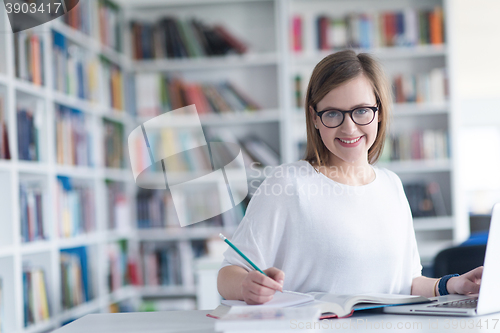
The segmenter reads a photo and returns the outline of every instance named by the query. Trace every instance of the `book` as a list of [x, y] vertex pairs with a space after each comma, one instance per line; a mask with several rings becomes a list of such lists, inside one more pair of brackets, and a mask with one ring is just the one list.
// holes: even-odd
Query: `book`
[[[439, 5], [431, 9], [419, 8], [408, 8], [398, 11], [386, 11], [375, 13], [350, 13], [345, 15], [329, 16], [324, 14], [318, 15], [315, 21], [316, 35], [316, 46], [318, 50], [324, 50], [341, 49], [346, 47], [367, 49], [371, 48], [403, 46], [408, 47], [419, 45], [440, 45], [444, 43], [444, 25], [443, 10]], [[291, 25], [290, 23], [291, 45], [292, 50], [296, 52], [301, 50], [300, 36], [303, 36], [302, 30], [304, 25], [300, 21], [300, 15], [293, 13]]]
[[15, 72], [17, 77], [23, 80], [32, 82], [34, 84], [39, 86], [44, 84], [44, 70], [43, 65], [44, 61], [43, 56], [43, 47], [44, 49], [42, 33], [31, 29], [14, 34], [15, 66], [16, 64]]
[[95, 231], [96, 227], [94, 193], [93, 189], [84, 183], [76, 181], [71, 178], [63, 176], [57, 176], [56, 195], [56, 207], [58, 219], [58, 224], [59, 236], [62, 238], [68, 238]]
[[123, 143], [124, 125], [121, 123], [107, 119], [103, 119], [104, 131], [104, 161], [105, 167], [110, 168], [124, 168], [124, 150]]
[[21, 232], [21, 238], [22, 242], [28, 242], [46, 239], [44, 228], [43, 203], [43, 192], [41, 184], [37, 182], [29, 182], [21, 181], [19, 187], [19, 196]]
[[23, 292], [24, 324], [25, 328], [32, 324], [38, 324], [47, 320], [50, 318], [50, 313], [47, 289], [47, 280], [45, 276], [45, 272], [42, 268], [26, 266], [23, 269]]
[[241, 313], [255, 309], [263, 309], [284, 308], [292, 306], [297, 307], [312, 307], [320, 310], [320, 314], [319, 319], [333, 318], [335, 317], [340, 318], [349, 316], [355, 311], [363, 310], [381, 307], [407, 304], [431, 302], [431, 300], [425, 297], [417, 295], [384, 294], [380, 293], [374, 293], [350, 295], [337, 295], [321, 292], [300, 293], [296, 292], [285, 291], [282, 293], [276, 292], [272, 300], [266, 303], [258, 305], [248, 305], [244, 301], [222, 300], [221, 305], [206, 316], [217, 318], [223, 318], [232, 312]]
[[247, 52], [249, 46], [245, 42], [235, 35], [228, 29], [220, 24], [209, 25], [196, 18], [181, 19], [172, 16], [160, 17], [156, 22], [145, 22], [133, 21], [130, 23], [131, 37], [131, 42], [134, 59], [185, 58], [189, 58], [209, 56], [217, 56], [229, 54], [242, 54]]
[[89, 264], [88, 256], [86, 247], [74, 247], [60, 250], [61, 284], [61, 291], [62, 307], [65, 309], [69, 309], [89, 301], [94, 298], [92, 279], [93, 273], [92, 268]]

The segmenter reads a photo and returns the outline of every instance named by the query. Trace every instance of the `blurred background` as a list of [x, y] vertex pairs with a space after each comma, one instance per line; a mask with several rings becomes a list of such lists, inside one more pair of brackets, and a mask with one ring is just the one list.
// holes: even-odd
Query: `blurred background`
[[[302, 159], [305, 147], [304, 95], [312, 69], [325, 55], [347, 48], [371, 53], [381, 61], [393, 87], [394, 112], [386, 147], [377, 165], [391, 169], [401, 177], [414, 217], [414, 225], [425, 276], [433, 276], [434, 257], [443, 249], [465, 243], [485, 244], [492, 205], [500, 199], [500, 66], [495, 56], [500, 50], [496, 41], [500, 4], [494, 0], [145, 0], [66, 0], [66, 8], [74, 8], [66, 14], [33, 28], [13, 33], [7, 11], [27, 12], [32, 4], [49, 21], [57, 1], [16, 1], [0, 10], [0, 332], [46, 332], [88, 313], [106, 312], [214, 309], [220, 302], [215, 279], [226, 246], [216, 237], [221, 231], [230, 239], [255, 189], [265, 177], [268, 167]], [[174, 205], [170, 191], [141, 189], [134, 181], [129, 154], [136, 156], [134, 163], [149, 166], [148, 150], [127, 138], [134, 129], [160, 114], [195, 103], [203, 131], [181, 115], [148, 139], [152, 150], [161, 142], [169, 142], [168, 151], [181, 151], [195, 142], [214, 141], [235, 142], [241, 146], [248, 179], [249, 196], [236, 207], [220, 215], [181, 229], [177, 214], [193, 217], [205, 216], [222, 204], [219, 195], [206, 195], [215, 187], [221, 196], [228, 190], [218, 179], [208, 177], [180, 196], [185, 205]], [[166, 163], [173, 180], [191, 179], [209, 163], [205, 156], [178, 153]], [[154, 167], [146, 180], [152, 184], [164, 181], [160, 169]]]

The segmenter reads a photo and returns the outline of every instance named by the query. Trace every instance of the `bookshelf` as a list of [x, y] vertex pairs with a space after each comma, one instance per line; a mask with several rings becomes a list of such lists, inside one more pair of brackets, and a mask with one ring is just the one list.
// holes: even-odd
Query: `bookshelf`
[[[258, 110], [200, 114], [200, 121], [208, 141], [215, 132], [232, 141], [255, 135], [279, 154], [279, 164], [300, 159], [300, 145], [305, 139], [303, 108], [297, 106], [294, 80], [297, 74], [301, 75], [300, 89], [303, 97], [309, 74], [316, 63], [330, 52], [315, 48], [314, 21], [318, 15], [339, 16], [365, 8], [371, 12], [396, 11], [406, 7], [432, 9], [439, 4], [447, 14], [449, 0], [357, 1], [293, 0], [151, 0], [139, 1], [120, 0], [121, 9], [106, 1], [82, 2], [72, 14], [50, 22], [37, 31], [44, 46], [40, 60], [43, 76], [42, 85], [20, 78], [15, 71], [15, 37], [8, 33], [0, 35], [0, 101], [3, 105], [3, 117], [8, 133], [11, 159], [0, 159], [0, 208], [2, 212], [0, 227], [0, 272], [4, 304], [13, 304], [4, 308], [2, 332], [40, 332], [49, 331], [70, 320], [89, 313], [113, 311], [120, 308], [149, 309], [156, 303], [156, 309], [194, 308], [197, 295], [197, 282], [194, 278], [194, 259], [206, 253], [206, 242], [221, 232], [230, 237], [240, 220], [244, 204], [240, 205], [240, 216], [224, 213], [221, 217], [183, 228], [175, 227], [167, 212], [160, 213], [153, 224], [153, 207], [143, 216], [144, 208], [138, 199], [142, 192], [135, 184], [131, 173], [126, 140], [131, 131], [152, 117], [136, 109], [137, 94], [145, 93], [130, 80], [138, 74], [159, 77], [179, 78], [192, 85], [216, 84], [229, 81], [258, 104]], [[425, 265], [442, 247], [466, 239], [468, 230], [465, 219], [456, 210], [460, 188], [455, 175], [454, 133], [456, 126], [454, 115], [455, 95], [450, 84], [447, 99], [436, 101], [395, 103], [392, 128], [407, 131], [418, 129], [447, 130], [451, 153], [445, 158], [394, 161], [389, 158], [378, 164], [397, 172], [404, 182], [432, 181], [439, 184], [447, 213], [443, 216], [415, 218], [415, 224], [422, 260]], [[153, 24], [169, 14], [184, 20], [199, 18], [208, 26], [221, 24], [249, 47], [245, 54], [134, 60], [130, 22]], [[382, 46], [367, 49], [381, 60], [390, 77], [420, 72], [429, 73], [436, 68], [446, 68], [450, 79], [453, 73], [449, 44], [412, 46]], [[89, 280], [92, 297], [65, 308], [62, 301], [61, 261], [67, 251], [84, 248], [92, 275]], [[28, 262], [32, 267], [44, 269], [50, 318], [24, 327], [23, 271]], [[40, 187], [44, 238], [29, 242], [21, 241], [21, 211], [11, 207], [21, 207], [21, 183]], [[95, 213], [81, 218], [90, 220], [92, 228], [61, 237], [60, 232], [64, 214], [56, 199], [64, 187], [60, 182], [68, 179], [72, 186], [62, 197], [75, 201], [89, 192]], [[179, 277], [165, 277], [165, 284], [144, 281], [143, 262], [155, 253], [178, 262]], [[300, 52], [292, 51], [291, 31], [292, 18], [299, 14], [303, 17], [303, 46]], [[29, 141], [18, 133], [34, 127], [34, 138], [38, 148], [34, 162], [22, 158], [29, 150]], [[250, 193], [264, 178], [263, 169], [252, 169], [247, 166]], [[60, 142], [59, 138], [75, 137], [71, 122], [85, 123], [87, 130], [78, 133], [78, 142]], [[189, 118], [177, 117], [172, 124], [173, 129], [190, 129]], [[84, 79], [75, 79], [73, 66], [80, 63], [87, 69]], [[5, 10], [1, 6], [0, 25], [6, 32], [10, 29]], [[188, 170], [173, 175], [179, 181], [193, 176], [192, 171]], [[68, 71], [68, 80], [56, 86], [57, 74]], [[23, 126], [19, 126], [19, 113], [23, 110], [33, 114], [32, 119], [24, 114]], [[148, 228], [141, 228], [138, 220], [144, 216], [151, 220]], [[148, 182], [157, 183], [163, 176], [154, 172]], [[200, 186], [218, 182], [208, 177]], [[67, 151], [78, 151], [80, 155], [68, 156]], [[106, 22], [107, 33], [102, 30], [102, 21]], [[164, 111], [158, 100], [159, 113]], [[160, 203], [169, 201], [160, 196]], [[27, 145], [22, 152], [19, 145]]]

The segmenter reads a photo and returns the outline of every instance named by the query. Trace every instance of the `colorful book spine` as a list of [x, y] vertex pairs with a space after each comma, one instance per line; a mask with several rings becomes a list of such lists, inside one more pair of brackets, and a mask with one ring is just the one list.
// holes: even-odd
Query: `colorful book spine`
[[56, 199], [58, 218], [59, 237], [67, 238], [94, 231], [95, 229], [95, 214], [94, 191], [87, 186], [75, 182], [68, 177], [57, 176]]
[[54, 89], [68, 95], [87, 100], [96, 101], [98, 89], [96, 85], [96, 73], [97, 69], [95, 65], [95, 59], [92, 58], [89, 53], [79, 46], [70, 42], [64, 35], [52, 30], [53, 40], [53, 46]]
[[50, 319], [50, 313], [47, 289], [47, 281], [45, 272], [42, 268], [28, 267], [23, 268], [23, 292], [24, 314], [24, 326], [27, 327], [32, 325], [41, 323]]
[[85, 114], [81, 111], [64, 106], [56, 104], [55, 124], [56, 136], [56, 148], [57, 164], [80, 166], [86, 166], [90, 167], [94, 165], [92, 158], [92, 138]]
[[61, 285], [62, 305], [64, 309], [69, 309], [89, 301], [94, 298], [92, 279], [93, 273], [89, 264], [89, 259], [86, 247], [78, 247], [74, 248], [64, 249], [60, 251]]
[[231, 53], [240, 54], [246, 53], [248, 49], [247, 44], [228, 30], [227, 28], [221, 25], [216, 25], [210, 26], [197, 19], [182, 20], [174, 17], [165, 17], [153, 23], [132, 21], [130, 25], [132, 41], [133, 58], [138, 59], [171, 58], [189, 58], [211, 56], [218, 56]]
[[173, 243], [163, 243], [159, 244], [149, 243], [144, 243], [141, 250], [142, 261], [144, 265], [144, 281], [146, 286], [167, 286], [182, 285], [183, 281], [182, 276], [181, 260], [177, 244]]
[[111, 48], [117, 51], [122, 51], [122, 46], [121, 35], [122, 33], [120, 25], [120, 18], [121, 14], [120, 9], [114, 2], [107, 0], [99, 0], [98, 5], [99, 36], [102, 44]]
[[137, 251], [133, 251], [126, 240], [121, 240], [118, 242], [108, 244], [108, 257], [109, 261], [108, 282], [109, 291], [115, 291], [128, 285], [143, 285], [142, 276], [140, 272], [140, 264], [138, 259], [139, 257]]
[[7, 160], [11, 159], [11, 154], [10, 150], [8, 130], [6, 114], [5, 107], [5, 101], [4, 96], [0, 96], [0, 159], [7, 159]]
[[104, 132], [104, 161], [105, 167], [110, 168], [124, 168], [124, 146], [123, 148], [124, 136], [123, 138], [124, 133], [123, 124], [106, 119], [103, 120]]
[[[343, 16], [327, 16], [323, 14], [317, 17], [315, 24], [317, 40], [316, 44], [318, 50], [331, 50], [348, 48], [374, 48], [400, 46], [431, 45], [440, 45], [445, 42], [444, 33], [444, 24], [443, 11], [441, 7], [437, 6], [432, 9], [422, 9], [408, 8], [402, 11], [387, 11], [376, 13], [353, 13]], [[292, 46], [292, 51], [301, 51], [297, 40], [302, 34], [304, 24], [299, 24], [301, 15], [293, 15], [291, 24]]]
[[66, 9], [71, 8], [66, 14], [62, 16], [63, 22], [72, 28], [80, 31], [88, 35], [91, 35], [91, 25], [90, 21], [91, 13], [91, 2], [86, 1], [80, 2], [77, 0], [66, 0]]
[[19, 187], [20, 195], [20, 209], [21, 231], [21, 238], [23, 242], [29, 242], [46, 239], [45, 234], [43, 210], [43, 192], [39, 184], [33, 183], [27, 183], [21, 182]]
[[131, 229], [130, 218], [130, 210], [129, 203], [127, 197], [125, 188], [125, 184], [121, 182], [117, 182], [106, 180], [106, 184], [108, 220], [108, 230], [120, 230], [125, 231]]
[[26, 30], [18, 33], [14, 34], [14, 41], [16, 73], [16, 77], [26, 81], [29, 81], [36, 85], [44, 85], [43, 52], [44, 45], [42, 35], [30, 30]]
[[118, 110], [124, 110], [124, 106], [125, 102], [124, 97], [124, 80], [122, 71], [120, 67], [114, 64], [104, 57], [101, 57], [101, 72], [100, 72], [102, 76], [100, 82], [102, 82], [101, 100], [103, 104], [113, 109]]

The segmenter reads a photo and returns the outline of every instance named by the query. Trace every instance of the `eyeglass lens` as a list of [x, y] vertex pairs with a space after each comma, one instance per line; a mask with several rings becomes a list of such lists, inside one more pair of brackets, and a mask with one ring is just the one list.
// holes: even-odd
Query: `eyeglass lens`
[[[374, 110], [367, 108], [359, 108], [354, 110], [351, 114], [354, 122], [359, 125], [367, 125], [373, 120], [374, 116]], [[334, 127], [339, 126], [342, 122], [344, 117], [342, 112], [335, 110], [331, 110], [322, 114], [322, 121], [325, 126], [330, 127]]]

